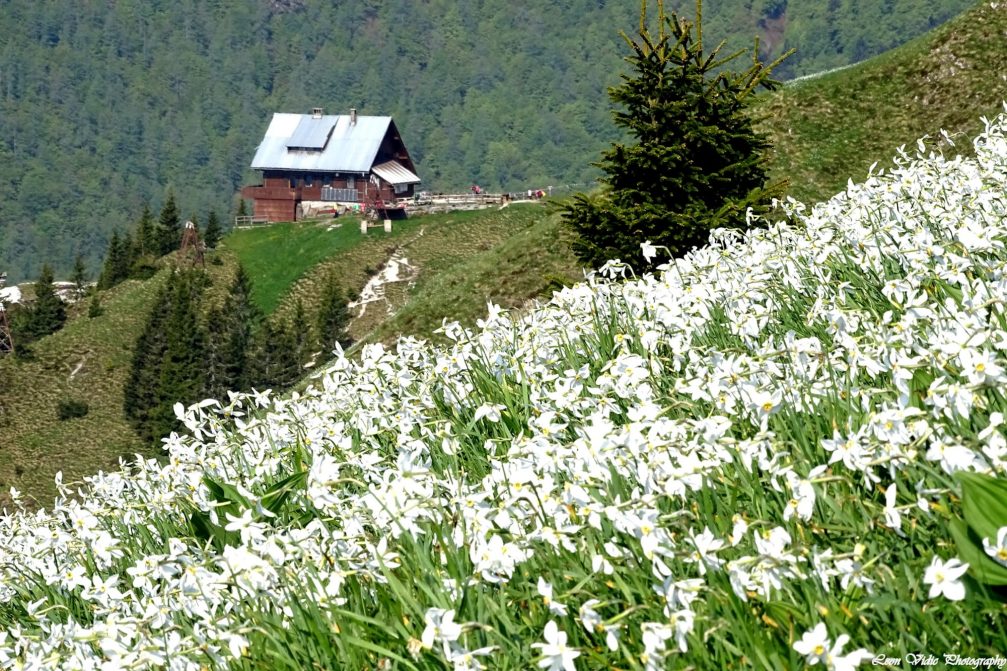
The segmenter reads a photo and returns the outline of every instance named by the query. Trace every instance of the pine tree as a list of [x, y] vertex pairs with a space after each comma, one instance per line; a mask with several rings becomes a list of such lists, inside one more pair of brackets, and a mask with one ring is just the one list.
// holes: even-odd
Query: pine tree
[[[167, 344], [165, 329], [165, 324], [171, 304], [170, 284], [161, 288], [155, 301], [145, 326], [134, 348], [130, 374], [124, 389], [124, 414], [139, 436], [149, 442], [153, 442], [155, 437], [151, 424], [151, 417], [158, 403], [161, 369]], [[173, 274], [171, 282], [176, 280]]]
[[203, 236], [203, 241], [207, 248], [215, 248], [221, 237], [222, 233], [219, 221], [217, 216], [216, 211], [211, 211], [208, 216], [206, 229]]
[[206, 353], [206, 338], [198, 320], [198, 304], [205, 281], [197, 274], [185, 273], [178, 275], [170, 291], [170, 309], [165, 325], [165, 345], [158, 383], [157, 402], [150, 414], [150, 433], [156, 438], [167, 436], [170, 432], [178, 429], [179, 425], [173, 407], [178, 401], [186, 405], [200, 400], [206, 389], [205, 361]]
[[107, 289], [117, 285], [129, 276], [129, 254], [124, 240], [117, 231], [112, 233], [102, 271], [98, 281], [98, 289]]
[[172, 408], [177, 401], [187, 405], [201, 399], [206, 392], [206, 338], [198, 318], [200, 299], [205, 282], [200, 273], [173, 273], [168, 284], [160, 291], [143, 332], [136, 343], [130, 375], [124, 391], [124, 413], [138, 434], [147, 442], [155, 442], [179, 427]]
[[220, 399], [225, 398], [227, 390], [242, 390], [250, 387], [249, 356], [252, 345], [252, 331], [261, 316], [251, 299], [251, 282], [243, 268], [239, 265], [222, 308], [213, 309], [207, 318], [208, 352], [207, 356], [208, 396]]
[[79, 253], [75, 260], [73, 271], [71, 279], [74, 285], [76, 294], [78, 300], [84, 297], [87, 291], [87, 273], [83, 258]]
[[133, 234], [128, 231], [122, 237], [123, 276], [122, 279], [128, 279], [131, 274], [131, 270], [137, 262], [138, 257], [135, 253], [136, 247]]
[[316, 337], [318, 345], [325, 351], [330, 351], [337, 342], [343, 347], [348, 347], [351, 341], [347, 333], [350, 317], [347, 298], [334, 274], [330, 274], [323, 287], [316, 323]]
[[128, 276], [137, 279], [147, 279], [153, 276], [157, 270], [155, 263], [157, 257], [161, 255], [156, 252], [158, 246], [154, 221], [149, 205], [145, 204], [143, 211], [137, 223], [132, 240], [132, 244], [129, 256], [130, 262]]
[[143, 211], [137, 224], [134, 239], [134, 245], [133, 258], [140, 259], [151, 253], [155, 245], [153, 216], [148, 203], [145, 203]]
[[250, 380], [252, 387], [260, 389], [271, 388], [285, 388], [295, 383], [300, 378], [301, 368], [296, 357], [297, 339], [290, 324], [285, 322], [277, 324], [270, 320], [264, 320], [260, 328], [255, 334]]
[[66, 313], [64, 304], [55, 291], [53, 272], [47, 263], [42, 269], [39, 277], [34, 287], [35, 291], [35, 299], [31, 311], [26, 330], [30, 340], [40, 338], [55, 332], [61, 328], [66, 320]]
[[101, 305], [99, 292], [95, 292], [92, 297], [88, 310], [88, 318], [93, 319], [99, 317], [104, 313], [104, 309]]
[[154, 232], [153, 252], [158, 256], [162, 256], [177, 250], [181, 242], [181, 221], [173, 190], [169, 189], [165, 203], [161, 210], [158, 222]]
[[616, 257], [640, 271], [648, 266], [640, 251], [644, 241], [667, 247], [676, 257], [706, 243], [710, 229], [718, 227], [745, 227], [747, 209], [764, 214], [773, 198], [781, 193], [783, 184], [767, 185], [767, 170], [764, 158], [769, 143], [755, 131], [745, 107], [757, 87], [776, 88], [779, 84], [769, 78], [772, 69], [789, 54], [767, 66], [758, 59], [758, 42], [752, 54], [752, 65], [742, 72], [732, 72], [724, 67], [746, 51], [721, 57], [721, 45], [706, 54], [702, 39], [702, 3], [696, 0], [696, 23], [665, 14], [659, 1], [656, 34], [649, 29], [645, 1], [637, 39], [622, 34], [632, 53], [625, 59], [631, 67], [620, 85], [608, 89], [611, 100], [622, 108], [614, 114], [616, 124], [630, 134], [633, 144], [614, 144], [596, 165], [605, 172], [603, 193], [594, 196], [578, 195], [564, 209], [564, 219], [578, 235], [573, 250], [582, 261], [596, 267]]

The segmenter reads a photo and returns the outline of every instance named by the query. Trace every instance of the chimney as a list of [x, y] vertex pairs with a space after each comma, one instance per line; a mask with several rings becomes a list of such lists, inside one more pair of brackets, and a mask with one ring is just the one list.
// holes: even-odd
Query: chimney
[[357, 121], [357, 112], [356, 108], [350, 108], [350, 124], [352, 125], [356, 125]]
[[318, 107], [314, 108], [313, 107], [311, 114], [312, 114], [312, 118], [318, 119], [322, 117], [323, 113], [323, 108]]

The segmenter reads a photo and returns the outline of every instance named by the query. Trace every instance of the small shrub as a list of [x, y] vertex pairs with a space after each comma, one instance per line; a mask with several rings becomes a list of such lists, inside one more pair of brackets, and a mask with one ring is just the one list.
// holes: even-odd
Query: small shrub
[[104, 309], [101, 304], [99, 294], [95, 293], [89, 305], [88, 314], [87, 312], [88, 318], [93, 319], [99, 317], [104, 313]]
[[59, 402], [57, 412], [58, 420], [63, 421], [86, 416], [89, 411], [89, 405], [81, 401], [70, 399], [64, 399]]

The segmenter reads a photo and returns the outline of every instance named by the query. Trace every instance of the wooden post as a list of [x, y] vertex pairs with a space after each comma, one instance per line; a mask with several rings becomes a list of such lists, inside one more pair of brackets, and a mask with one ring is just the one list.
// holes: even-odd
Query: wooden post
[[360, 222], [360, 226], [361, 234], [366, 234], [368, 226], [366, 218], [362, 218]]
[[384, 231], [389, 234], [392, 230], [392, 220], [390, 219], [385, 219], [384, 222]]

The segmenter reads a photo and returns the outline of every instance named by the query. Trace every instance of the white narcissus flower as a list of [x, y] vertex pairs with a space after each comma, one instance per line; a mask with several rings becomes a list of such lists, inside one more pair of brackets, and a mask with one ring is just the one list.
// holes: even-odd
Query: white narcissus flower
[[926, 570], [923, 580], [925, 584], [931, 585], [928, 597], [932, 599], [942, 595], [951, 601], [959, 601], [965, 598], [965, 587], [960, 581], [961, 576], [965, 574], [969, 567], [969, 563], [962, 563], [958, 558], [953, 558], [946, 562], [942, 561], [939, 557], [934, 556], [930, 565]]
[[562, 617], [567, 615], [567, 605], [554, 601], [553, 596], [553, 589], [552, 585], [540, 576], [538, 580], [537, 588], [538, 594], [543, 597], [543, 601], [548, 608], [551, 614]]
[[1003, 566], [1007, 567], [1007, 526], [999, 528], [996, 538], [996, 543], [991, 543], [989, 538], [983, 538], [983, 546], [987, 555]]
[[442, 642], [446, 645], [457, 640], [462, 632], [462, 626], [454, 622], [455, 611], [436, 608], [429, 608], [424, 615], [426, 626], [420, 639], [424, 648], [431, 649], [435, 642]]
[[864, 661], [872, 657], [872, 653], [862, 648], [843, 655], [842, 650], [850, 639], [848, 635], [842, 633], [833, 645], [830, 640], [827, 629], [824, 623], [820, 623], [811, 630], [806, 632], [800, 641], [794, 643], [793, 648], [799, 653], [805, 656], [806, 663], [811, 666], [821, 663], [831, 671], [851, 671], [856, 668]]
[[550, 671], [576, 671], [574, 661], [580, 654], [579, 650], [567, 646], [567, 634], [559, 629], [555, 621], [550, 620], [544, 630], [545, 643], [533, 643], [532, 647], [541, 649], [542, 658], [538, 663], [539, 668], [546, 668]]
[[793, 648], [799, 653], [805, 656], [805, 661], [810, 665], [815, 665], [824, 660], [826, 654], [828, 650], [829, 640], [827, 629], [824, 623], [819, 623], [815, 628], [805, 633], [800, 641], [794, 643]]
[[884, 512], [885, 516], [885, 526], [894, 529], [899, 536], [906, 536], [902, 530], [902, 525], [901, 512], [896, 508], [897, 490], [897, 485], [893, 482], [887, 489], [885, 493], [886, 499], [886, 503]]
[[655, 245], [653, 245], [649, 240], [641, 243], [641, 250], [645, 260], [648, 264], [656, 256], [658, 249]]

